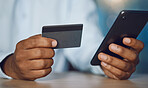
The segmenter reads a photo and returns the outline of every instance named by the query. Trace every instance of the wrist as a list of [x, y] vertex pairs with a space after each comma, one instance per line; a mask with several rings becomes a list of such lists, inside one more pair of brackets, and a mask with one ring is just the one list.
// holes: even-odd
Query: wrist
[[17, 79], [18, 78], [16, 74], [14, 68], [15, 70], [15, 67], [13, 61], [14, 56], [15, 55], [11, 54], [6, 57], [4, 62], [3, 63], [2, 69], [5, 74], [13, 78]]
[[0, 64], [1, 70], [5, 73], [4, 65], [6, 61], [9, 57], [13, 55], [13, 54], [14, 53], [10, 54], [3, 59]]

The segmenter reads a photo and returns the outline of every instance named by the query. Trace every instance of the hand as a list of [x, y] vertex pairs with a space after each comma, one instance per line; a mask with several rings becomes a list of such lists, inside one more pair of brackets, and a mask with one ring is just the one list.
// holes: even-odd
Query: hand
[[115, 79], [120, 79], [120, 80], [124, 79], [128, 79], [131, 75], [136, 69], [136, 66], [139, 62], [139, 55], [140, 51], [144, 48], [144, 43], [136, 39], [132, 38], [124, 38], [123, 40], [123, 44], [127, 46], [131, 47], [131, 49], [126, 48], [119, 45], [113, 43], [109, 45], [109, 50], [114, 53], [119, 55], [125, 59], [122, 60], [120, 59], [109, 55], [104, 53], [99, 53], [98, 58], [100, 61], [101, 59], [101, 66], [105, 74], [109, 77]]
[[51, 71], [52, 70], [51, 67], [53, 63], [53, 59], [52, 58], [54, 55], [55, 54], [53, 49], [51, 48], [56, 47], [57, 43], [57, 41], [49, 38], [41, 37], [41, 35], [37, 35], [21, 41], [16, 45], [16, 49], [13, 55], [8, 58], [4, 64], [4, 68], [3, 68], [5, 73], [9, 76], [15, 79], [31, 80], [35, 80], [35, 79], [43, 77], [49, 74]]

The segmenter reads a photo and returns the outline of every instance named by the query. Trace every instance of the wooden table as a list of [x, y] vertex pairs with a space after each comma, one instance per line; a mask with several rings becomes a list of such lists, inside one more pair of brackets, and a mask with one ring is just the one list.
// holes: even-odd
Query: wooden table
[[107, 78], [102, 76], [90, 74], [88, 73], [73, 72], [69, 72], [67, 73], [53, 73], [49, 75], [45, 78], [40, 79], [35, 81], [29, 81], [17, 80], [11, 79], [13, 80], [4, 79], [0, 79], [0, 88], [148, 88], [148, 75], [134, 75], [128, 80], [115, 80]]

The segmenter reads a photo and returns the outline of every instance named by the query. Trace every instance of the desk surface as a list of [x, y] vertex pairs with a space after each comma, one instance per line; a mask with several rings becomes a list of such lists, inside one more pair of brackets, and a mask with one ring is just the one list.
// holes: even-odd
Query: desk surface
[[16, 80], [0, 79], [0, 88], [148, 88], [148, 75], [136, 75], [132, 76], [129, 80], [115, 80], [111, 79], [101, 76], [85, 73], [73, 72], [70, 72], [66, 73], [53, 73], [49, 75], [45, 78], [40, 79], [35, 81], [30, 81]]

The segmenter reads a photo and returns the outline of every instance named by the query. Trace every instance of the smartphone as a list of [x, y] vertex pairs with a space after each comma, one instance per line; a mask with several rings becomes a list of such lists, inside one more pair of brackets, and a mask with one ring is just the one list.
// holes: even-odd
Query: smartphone
[[131, 48], [127, 46], [125, 46], [122, 42], [123, 38], [126, 37], [137, 38], [137, 37], [142, 30], [146, 24], [148, 20], [148, 11], [140, 11], [128, 10], [124, 10], [120, 12], [117, 18], [109, 31], [101, 44], [98, 49], [91, 61], [91, 65], [100, 65], [100, 60], [98, 58], [98, 54], [101, 52], [105, 53], [118, 58], [120, 59], [124, 59], [122, 57], [116, 54], [111, 52], [108, 48], [111, 43], [114, 43], [122, 46], [127, 48]]

